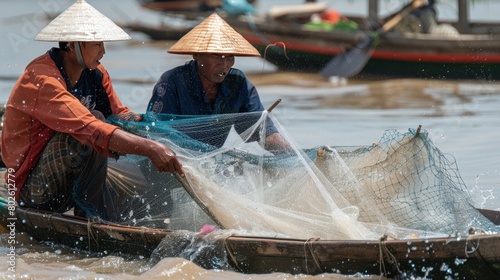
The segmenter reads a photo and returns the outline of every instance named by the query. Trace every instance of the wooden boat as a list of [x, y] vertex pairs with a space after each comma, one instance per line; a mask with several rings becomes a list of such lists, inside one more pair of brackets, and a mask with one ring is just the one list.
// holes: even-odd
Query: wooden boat
[[[296, 239], [256, 236], [226, 235], [211, 242], [215, 246], [202, 246], [203, 253], [195, 252], [191, 255], [182, 255], [202, 267], [208, 269], [230, 269], [243, 273], [260, 274], [278, 272], [282, 273], [315, 275], [324, 273], [382, 275], [391, 278], [401, 277], [408, 278], [423, 277], [435, 279], [495, 279], [500, 273], [500, 234], [487, 234], [478, 229], [471, 229], [469, 235], [398, 240], [390, 236], [383, 236], [378, 240], [346, 240]], [[143, 258], [150, 257], [160, 244], [171, 241], [173, 246], [177, 247], [174, 237], [180, 233], [184, 235], [186, 231], [180, 231], [121, 225], [95, 219], [78, 217], [71, 215], [18, 207], [12, 197], [8, 195], [6, 187], [0, 190], [0, 230], [14, 237], [20, 233], [26, 233], [35, 240], [65, 246], [97, 256], [114, 255]], [[484, 216], [495, 224], [500, 226], [500, 211], [478, 209]], [[198, 244], [206, 245], [203, 235], [192, 232], [189, 238], [194, 246]], [[16, 248], [24, 246], [22, 239], [17, 239]], [[212, 257], [226, 262], [211, 262]], [[169, 257], [180, 257], [174, 254]]]
[[[449, 35], [390, 31], [380, 36], [369, 61], [358, 76], [359, 78], [375, 76], [384, 78], [395, 77], [467, 79], [478, 79], [495, 80], [500, 78], [500, 38], [498, 25], [494, 23], [476, 23], [468, 21], [468, 2], [463, 0], [458, 0], [458, 22], [442, 22], [441, 24], [460, 32]], [[360, 27], [358, 30], [348, 30], [342, 29], [322, 30], [303, 23], [304, 14], [313, 14], [317, 9], [300, 9], [296, 7], [272, 9], [266, 14], [251, 17], [247, 16], [231, 17], [221, 14], [231, 26], [239, 32], [258, 49], [264, 59], [277, 66], [279, 70], [305, 72], [318, 72], [334, 57], [351, 49], [374, 33], [367, 25], [374, 22], [383, 23], [384, 19], [378, 16], [378, 1], [370, 0], [368, 13], [372, 18], [345, 15]], [[167, 39], [162, 37], [161, 26], [141, 30], [154, 39]], [[326, 6], [314, 6], [322, 8], [324, 10]]]
[[[202, 12], [213, 11], [218, 8], [222, 7], [222, 0], [138, 0], [142, 7], [149, 10], [158, 11], [166, 13], [191, 12]], [[247, 0], [248, 4], [252, 4], [256, 1], [252, 0]]]
[[[195, 0], [139, 0], [140, 4], [143, 8], [151, 10], [164, 12], [179, 11], [193, 11], [200, 10], [203, 1]], [[218, 4], [212, 8], [214, 8], [221, 4], [217, 3]], [[214, 2], [214, 1], [206, 1], [204, 2]], [[215, 1], [216, 3], [221, 1]]]
[[[460, 35], [460, 38], [439, 38], [425, 34], [402, 34], [391, 33], [384, 36], [372, 54], [370, 59], [362, 71], [361, 76], [368, 74], [380, 75], [388, 77], [441, 78], [476, 79], [498, 79], [500, 67], [500, 38], [487, 35]], [[357, 33], [338, 33], [310, 31], [296, 28], [284, 28], [281, 23], [279, 27], [268, 23], [256, 24], [259, 29], [259, 34], [242, 25], [235, 28], [262, 53], [263, 58], [275, 65], [281, 70], [293, 71], [314, 72], [320, 71], [333, 57], [355, 46], [365, 37]]]
[[[432, 238], [408, 240], [396, 240], [382, 237], [380, 241], [353, 240], [303, 240], [280, 238], [245, 236], [230, 236], [217, 241], [225, 253], [230, 269], [244, 273], [268, 273], [277, 272], [314, 275], [324, 273], [353, 274], [357, 273], [383, 275], [391, 278], [400, 275], [409, 275], [420, 276], [424, 274], [433, 279], [446, 279], [451, 276], [463, 279], [493, 279], [500, 274], [500, 234], [473, 234], [465, 237]], [[118, 225], [76, 217], [71, 215], [46, 212], [18, 207], [9, 209], [8, 200], [4, 199], [0, 205], [0, 225], [11, 231], [14, 227], [16, 232], [25, 232], [38, 241], [50, 242], [101, 255], [119, 255], [148, 257], [164, 238], [175, 233], [175, 231]], [[198, 259], [191, 260], [207, 269], [218, 268], [205, 259], [218, 253], [209, 251], [203, 254], [204, 260]], [[480, 210], [491, 220], [500, 225], [500, 212], [488, 210]]]
[[[358, 77], [365, 77], [371, 75], [387, 77], [441, 78], [464, 79], [482, 79], [495, 80], [499, 78], [500, 62], [500, 38], [493, 24], [487, 23], [481, 25], [477, 23], [473, 24], [466, 21], [468, 3], [459, 0], [459, 21], [453, 22], [439, 23], [444, 26], [461, 33], [441, 34], [418, 33], [408, 32], [404, 33], [393, 31], [381, 35], [369, 61]], [[373, 33], [361, 28], [357, 30], [312, 30], [309, 25], [291, 21], [276, 20], [271, 17], [252, 18], [242, 17], [238, 19], [227, 19], [229, 23], [260, 51], [263, 58], [275, 65], [281, 70], [293, 71], [314, 72], [320, 71], [332, 58], [353, 48]], [[367, 26], [367, 22], [384, 22], [379, 18], [371, 19], [355, 17], [348, 17], [360, 27]], [[372, 5], [368, 14], [378, 14]]]
[[123, 28], [133, 31], [137, 32], [141, 32], [145, 34], [151, 38], [158, 40], [167, 40], [174, 41], [178, 40], [193, 28], [195, 26], [189, 25], [179, 25], [175, 26], [166, 24], [163, 24], [156, 26], [149, 25], [136, 22], [126, 23], [119, 25]]

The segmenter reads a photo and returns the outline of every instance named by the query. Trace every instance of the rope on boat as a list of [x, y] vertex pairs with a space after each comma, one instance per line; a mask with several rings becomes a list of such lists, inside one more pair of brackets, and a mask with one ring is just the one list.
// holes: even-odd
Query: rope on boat
[[385, 264], [387, 260], [388, 265], [389, 264], [396, 270], [399, 275], [403, 274], [402, 273], [397, 263], [397, 259], [395, 257], [389, 250], [386, 245], [387, 238], [390, 237], [393, 239], [398, 239], [394, 236], [389, 234], [386, 234], [380, 238], [379, 243], [379, 253], [380, 271], [384, 276], [388, 276], [387, 271]]
[[472, 227], [469, 230], [469, 235], [483, 234], [487, 234], [486, 230], [482, 228]]
[[314, 250], [313, 244], [317, 241], [321, 239], [317, 237], [312, 237], [314, 238], [309, 238], [304, 244], [304, 249], [305, 265], [307, 274], [309, 274], [309, 267], [307, 264], [307, 257], [308, 257], [306, 248], [308, 248], [311, 255], [317, 268], [318, 268], [321, 273], [325, 273], [324, 272], [320, 264], [320, 262]]
[[[470, 258], [469, 254], [475, 253], [476, 254], [475, 258], [483, 264], [492, 274], [497, 275], [498, 271], [494, 268], [492, 262], [489, 261], [485, 259], [485, 258], [478, 249], [479, 249], [481, 238], [476, 238], [475, 240], [475, 244], [474, 241], [470, 238], [474, 235], [477, 234], [477, 231], [483, 231], [480, 233], [484, 234], [488, 234], [485, 230], [478, 228], [470, 228], [469, 233], [470, 231], [470, 235], [467, 236], [467, 238], [465, 246], [465, 254], [467, 258]], [[471, 242], [473, 246], [469, 246], [469, 242]]]
[[142, 227], [141, 228], [141, 237], [144, 243], [144, 244], [148, 244], [148, 240], [145, 234], [147, 229], [148, 228]]
[[[465, 244], [465, 254], [467, 257], [467, 258], [471, 257], [468, 255], [476, 252], [479, 247], [480, 239], [478, 238], [476, 242], [478, 243], [474, 243], [472, 239], [471, 238], [470, 239], [471, 235], [468, 235]], [[471, 243], [473, 244], [470, 244]]]
[[[480, 241], [480, 238], [477, 238], [476, 241], [478, 243], [474, 244], [474, 242], [471, 239], [472, 236], [478, 234], [487, 234], [486, 230], [485, 230], [481, 228], [471, 227], [469, 230], [469, 235], [467, 236], [467, 240], [465, 246], [465, 254], [469, 259], [469, 254], [474, 253], [478, 250]], [[472, 246], [469, 246], [469, 242], [472, 243], [473, 243]], [[482, 260], [484, 261], [484, 260], [481, 255], [482, 254], [478, 254], [480, 255]]]
[[99, 223], [100, 221], [98, 217], [89, 217], [87, 220], [87, 229], [88, 245], [90, 253], [91, 251], [91, 241], [94, 241], [98, 251], [99, 247], [99, 242], [97, 237], [96, 234], [93, 229], [93, 225], [96, 223]]
[[239, 271], [242, 272], [244, 272], [242, 268], [238, 265], [238, 262], [232, 251], [229, 247], [227, 242], [228, 238], [232, 237], [233, 236], [232, 234], [226, 237], [225, 237], [223, 242], [225, 250], [229, 256], [231, 260]]

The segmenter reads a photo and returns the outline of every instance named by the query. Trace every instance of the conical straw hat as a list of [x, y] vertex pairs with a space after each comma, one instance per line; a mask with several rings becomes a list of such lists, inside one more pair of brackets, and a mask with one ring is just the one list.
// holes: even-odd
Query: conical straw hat
[[74, 42], [79, 41], [114, 41], [131, 39], [129, 35], [119, 27], [112, 21], [83, 0], [77, 0], [75, 3], [49, 23], [34, 39], [40, 41]]
[[213, 13], [189, 32], [185, 35], [168, 50], [169, 53], [184, 54], [205, 53], [228, 54], [239, 56], [260, 56], [259, 52], [241, 35], [237, 32], [217, 14]]

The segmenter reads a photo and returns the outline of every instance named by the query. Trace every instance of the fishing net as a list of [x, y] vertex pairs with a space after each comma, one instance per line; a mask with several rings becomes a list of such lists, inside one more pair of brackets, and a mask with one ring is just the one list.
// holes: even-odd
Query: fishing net
[[410, 130], [404, 134], [388, 130], [378, 143], [362, 147], [343, 147], [321, 146], [301, 150], [274, 116], [266, 111], [261, 112], [200, 116], [183, 116], [162, 114], [145, 115], [142, 122], [125, 121], [112, 117], [108, 121], [127, 131], [162, 142], [173, 149], [182, 162], [186, 176], [182, 178], [174, 173], [158, 173], [147, 158], [130, 155], [109, 162], [107, 185], [116, 192], [113, 199], [116, 211], [113, 222], [130, 225], [196, 232], [205, 225], [215, 225], [222, 229], [238, 231], [245, 234], [295, 238], [350, 239], [377, 240], [386, 233], [402, 238], [453, 235], [459, 233], [466, 235], [471, 227], [498, 233], [498, 227], [488, 220], [473, 206], [470, 195], [461, 179], [455, 162], [436, 148], [424, 130]]

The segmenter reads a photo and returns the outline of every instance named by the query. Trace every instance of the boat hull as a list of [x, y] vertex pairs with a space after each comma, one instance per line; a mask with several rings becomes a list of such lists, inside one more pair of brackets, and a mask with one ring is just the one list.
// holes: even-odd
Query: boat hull
[[491, 253], [490, 249], [498, 249], [499, 234], [489, 236], [472, 236], [464, 239], [450, 238], [437, 238], [409, 240], [369, 241], [312, 241], [233, 237], [225, 241], [229, 252], [239, 257], [235, 266], [245, 273], [263, 273], [280, 272], [310, 274], [332, 273], [351, 274], [360, 273], [372, 275], [384, 275], [390, 278], [400, 275], [411, 276], [425, 276], [435, 279], [446, 279], [454, 275], [462, 279], [494, 279], [500, 275], [500, 259], [497, 253]]
[[155, 11], [167, 12], [172, 11], [180, 11], [199, 10], [201, 1], [195, 0], [165, 0], [161, 1], [145, 0], [141, 0], [140, 3], [143, 8]]
[[[486, 235], [481, 234], [460, 238], [460, 237], [394, 240], [382, 238], [381, 241], [365, 240], [320, 240], [314, 239], [306, 240], [244, 236], [229, 236], [218, 242], [224, 248], [229, 265], [234, 271], [256, 274], [277, 272], [314, 275], [325, 273], [353, 274], [358, 273], [395, 277], [399, 275], [426, 276], [435, 279], [445, 279], [458, 276], [462, 279], [492, 279], [500, 274], [500, 234]], [[14, 222], [16, 232], [25, 232], [37, 241], [50, 242], [98, 255], [116, 255], [141, 257], [149, 257], [164, 238], [175, 231], [118, 225], [71, 216], [17, 207], [13, 212], [9, 212], [7, 203], [0, 207], [1, 218], [0, 224], [6, 228]], [[487, 210], [486, 215], [497, 223], [499, 218], [498, 212]], [[198, 260], [200, 265], [205, 268], [220, 268], [208, 266], [211, 262], [204, 260]], [[209, 252], [203, 257], [210, 258]]]

